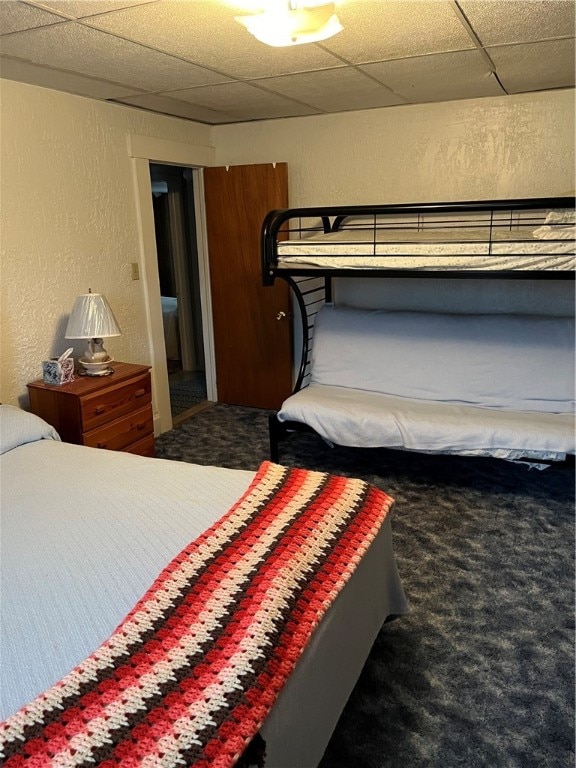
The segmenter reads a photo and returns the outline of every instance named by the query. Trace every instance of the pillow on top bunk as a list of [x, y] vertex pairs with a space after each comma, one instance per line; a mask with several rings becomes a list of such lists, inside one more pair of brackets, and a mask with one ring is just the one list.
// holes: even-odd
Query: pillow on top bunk
[[398, 311], [368, 310], [326, 305], [321, 310], [315, 322], [312, 355], [311, 378], [312, 383], [364, 390], [400, 397], [516, 410], [568, 413], [574, 411], [574, 352], [575, 338], [573, 318], [518, 315], [464, 315]]
[[546, 217], [545, 222], [547, 224], [576, 224], [576, 211], [570, 210], [560, 210], [556, 211], [549, 211]]
[[545, 220], [545, 225], [539, 227], [533, 231], [533, 236], [538, 239], [549, 240], [568, 240], [576, 238], [576, 211], [572, 210], [565, 209], [561, 210], [552, 210], [547, 213]]

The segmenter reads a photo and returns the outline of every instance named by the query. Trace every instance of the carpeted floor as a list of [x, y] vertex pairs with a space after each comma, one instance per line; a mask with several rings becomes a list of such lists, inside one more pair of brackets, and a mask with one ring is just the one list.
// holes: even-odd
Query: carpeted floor
[[[539, 471], [497, 460], [431, 456], [380, 450], [333, 449], [312, 435], [294, 435], [281, 446], [281, 463], [358, 476], [388, 491], [396, 500], [392, 520], [398, 566], [412, 613], [383, 627], [325, 754], [320, 768], [566, 768], [574, 765], [574, 471], [563, 466]], [[216, 404], [157, 440], [158, 457], [254, 470], [268, 456], [267, 411]]]

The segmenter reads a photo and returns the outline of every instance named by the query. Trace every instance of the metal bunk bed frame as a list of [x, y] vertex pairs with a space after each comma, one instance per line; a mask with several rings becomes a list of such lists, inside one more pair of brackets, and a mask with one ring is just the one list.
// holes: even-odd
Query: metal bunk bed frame
[[[277, 278], [288, 282], [297, 303], [302, 323], [302, 349], [299, 369], [293, 389], [294, 393], [302, 388], [310, 358], [313, 325], [309, 321], [309, 305], [333, 301], [333, 278], [398, 278], [548, 280], [575, 280], [575, 270], [524, 270], [520, 269], [478, 270], [387, 268], [361, 268], [290, 265], [278, 266], [278, 243], [288, 238], [289, 233], [302, 231], [300, 227], [290, 228], [290, 220], [317, 219], [322, 223], [318, 230], [326, 234], [339, 232], [347, 217], [373, 217], [374, 221], [383, 216], [416, 216], [441, 214], [451, 216], [482, 213], [488, 215], [482, 225], [489, 233], [490, 253], [493, 233], [507, 224], [503, 214], [510, 213], [508, 226], [514, 226], [513, 215], [520, 212], [541, 211], [548, 209], [575, 209], [576, 201], [574, 197], [544, 197], [538, 198], [443, 203], [337, 206], [319, 206], [272, 210], [265, 217], [261, 231], [262, 278], [264, 286], [272, 286]], [[279, 422], [274, 413], [269, 418], [270, 454], [272, 461], [278, 461], [280, 439], [292, 431], [314, 432], [311, 428], [299, 422]], [[307, 288], [296, 279], [322, 281]]]

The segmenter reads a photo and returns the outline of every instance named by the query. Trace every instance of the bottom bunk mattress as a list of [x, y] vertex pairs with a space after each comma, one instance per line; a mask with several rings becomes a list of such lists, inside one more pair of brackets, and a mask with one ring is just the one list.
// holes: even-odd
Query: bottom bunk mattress
[[567, 453], [575, 453], [574, 410], [575, 318], [504, 314], [484, 315], [374, 310], [324, 304], [317, 315], [313, 335], [309, 385], [286, 399], [279, 412], [278, 420], [305, 423], [330, 442], [350, 447], [384, 447], [436, 453], [550, 460], [563, 460]]
[[[0, 640], [3, 674], [0, 718], [12, 721], [17, 711], [57, 683], [111, 637], [155, 579], [188, 546], [198, 553], [213, 540], [205, 538], [207, 529], [224, 530], [227, 509], [238, 509], [236, 502], [254, 482], [255, 473], [186, 464], [64, 444], [43, 421], [8, 406], [1, 406], [2, 470], [2, 608]], [[407, 609], [393, 555], [389, 520], [387, 516], [363, 557], [325, 613], [259, 730], [266, 742], [267, 768], [305, 768], [317, 765], [379, 629], [387, 616], [404, 614]]]
[[525, 459], [548, 461], [559, 461], [576, 452], [575, 421], [573, 414], [511, 411], [404, 398], [344, 387], [322, 385], [314, 383], [287, 398], [278, 414], [279, 421], [293, 421], [306, 424], [330, 443], [346, 446], [371, 448], [382, 447], [430, 453], [493, 457], [512, 460]]

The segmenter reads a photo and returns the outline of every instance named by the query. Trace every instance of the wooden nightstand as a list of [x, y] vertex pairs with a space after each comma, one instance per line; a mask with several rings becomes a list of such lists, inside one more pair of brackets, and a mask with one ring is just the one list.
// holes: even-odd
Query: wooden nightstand
[[77, 376], [72, 383], [59, 386], [48, 385], [41, 380], [28, 384], [31, 411], [42, 418], [56, 429], [63, 441], [77, 444], [150, 456], [154, 455], [153, 416], [151, 400], [151, 381], [150, 368], [146, 366], [113, 362], [114, 373], [104, 377]]

